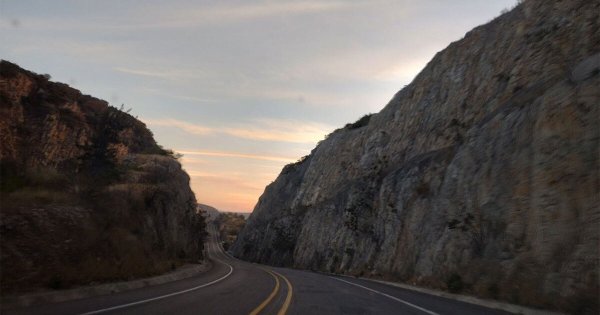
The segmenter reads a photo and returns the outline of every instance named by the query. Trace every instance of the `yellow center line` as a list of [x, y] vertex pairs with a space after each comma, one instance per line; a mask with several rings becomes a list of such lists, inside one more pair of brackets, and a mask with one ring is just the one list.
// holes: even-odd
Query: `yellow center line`
[[286, 282], [288, 289], [287, 295], [284, 303], [278, 313], [278, 315], [285, 315], [291, 303], [292, 295], [292, 290], [293, 292], [292, 286], [289, 280], [284, 276], [274, 271], [272, 272], [274, 273], [280, 277]]
[[271, 294], [257, 307], [248, 315], [256, 315], [260, 313], [270, 302], [276, 295], [279, 289], [280, 285], [280, 283], [278, 277], [270, 271], [265, 269], [263, 269], [267, 272], [272, 275], [276, 282], [275, 287]]

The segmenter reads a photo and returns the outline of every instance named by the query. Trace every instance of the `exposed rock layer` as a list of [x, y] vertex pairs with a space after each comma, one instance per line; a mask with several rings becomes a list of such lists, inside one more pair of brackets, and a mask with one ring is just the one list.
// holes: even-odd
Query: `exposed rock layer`
[[435, 56], [414, 80], [397, 94], [381, 112], [332, 133], [302, 161], [285, 167], [275, 182], [267, 187], [232, 250], [237, 257], [263, 263], [392, 279], [441, 288], [460, 290], [513, 302], [574, 311], [597, 312], [600, 208], [599, 203], [600, 15], [599, 1], [525, 1], [525, 2], [487, 24], [476, 28]]
[[175, 158], [156, 144], [151, 133], [142, 122], [98, 99], [85, 95], [67, 85], [48, 81], [48, 76], [37, 75], [3, 60], [0, 64], [0, 228], [0, 246], [1, 284], [3, 294], [46, 286], [57, 288], [100, 281], [128, 279], [166, 271], [186, 261], [196, 261], [202, 257], [204, 221], [196, 212], [196, 201], [189, 185], [189, 178]]

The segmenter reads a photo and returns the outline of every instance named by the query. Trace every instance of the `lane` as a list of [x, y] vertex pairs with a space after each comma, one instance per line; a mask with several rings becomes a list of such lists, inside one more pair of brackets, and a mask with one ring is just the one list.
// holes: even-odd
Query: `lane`
[[448, 314], [453, 315], [488, 314], [492, 315], [511, 314], [506, 312], [487, 308], [481, 306], [453, 300], [366, 280], [342, 276], [331, 276], [315, 272], [281, 268], [273, 268], [278, 272], [288, 277], [295, 287], [294, 300], [288, 314], [408, 314], [423, 315]]
[[420, 315], [424, 313], [385, 297], [380, 296], [376, 294], [336, 280], [322, 274], [306, 271], [282, 268], [273, 268], [279, 273], [287, 277], [292, 284], [294, 289], [293, 299], [287, 314], [397, 314]]

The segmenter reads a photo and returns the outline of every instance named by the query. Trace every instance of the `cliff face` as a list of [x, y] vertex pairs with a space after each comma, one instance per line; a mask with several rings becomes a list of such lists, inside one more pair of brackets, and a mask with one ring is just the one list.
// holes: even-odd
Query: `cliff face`
[[232, 250], [237, 257], [264, 263], [406, 281], [411, 283], [468, 292], [518, 303], [572, 310], [597, 310], [600, 211], [599, 194], [600, 22], [598, 1], [574, 1], [527, 1], [485, 25], [476, 28], [435, 56], [409, 86], [401, 90], [381, 112], [333, 132], [302, 161], [285, 167], [275, 182], [267, 187]]
[[172, 154], [159, 147], [144, 124], [128, 114], [110, 106], [104, 101], [85, 95], [67, 85], [48, 81], [48, 77], [34, 74], [3, 60], [0, 64], [0, 252], [1, 289], [3, 294], [45, 287], [60, 288], [93, 282], [134, 278], [166, 271], [186, 261], [196, 261], [202, 258], [204, 221], [196, 212], [196, 201], [189, 185], [189, 178]]

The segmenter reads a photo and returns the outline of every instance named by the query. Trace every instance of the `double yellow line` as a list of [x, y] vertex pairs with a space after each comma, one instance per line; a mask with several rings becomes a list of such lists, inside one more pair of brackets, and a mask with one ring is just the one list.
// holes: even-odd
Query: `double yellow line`
[[292, 296], [293, 290], [292, 286], [289, 280], [284, 276], [279, 273], [269, 270], [263, 269], [268, 273], [275, 279], [275, 287], [269, 296], [257, 307], [249, 315], [256, 315], [260, 313], [271, 301], [277, 294], [279, 290], [280, 286], [280, 282], [278, 276], [286, 282], [287, 288], [287, 295], [285, 301], [280, 309], [277, 314], [280, 315], [285, 315], [291, 303]]

